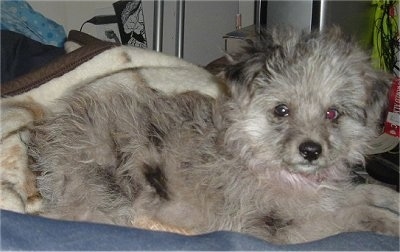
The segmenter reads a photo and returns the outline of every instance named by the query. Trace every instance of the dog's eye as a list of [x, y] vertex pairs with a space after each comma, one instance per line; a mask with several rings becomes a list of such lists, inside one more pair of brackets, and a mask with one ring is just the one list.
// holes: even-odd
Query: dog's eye
[[281, 105], [277, 105], [274, 110], [274, 114], [279, 117], [285, 117], [289, 115], [289, 108], [284, 104], [279, 104]]
[[331, 109], [328, 109], [326, 113], [326, 117], [327, 119], [332, 121], [337, 119], [340, 115], [339, 111], [338, 110], [334, 108], [329, 108]]

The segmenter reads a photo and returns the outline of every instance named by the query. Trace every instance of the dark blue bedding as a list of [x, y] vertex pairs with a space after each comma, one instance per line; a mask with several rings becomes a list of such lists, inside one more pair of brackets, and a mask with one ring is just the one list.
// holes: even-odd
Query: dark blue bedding
[[375, 234], [367, 232], [344, 233], [313, 242], [294, 245], [277, 246], [249, 236], [230, 232], [217, 232], [196, 236], [185, 236], [175, 234], [108, 225], [89, 223], [53, 220], [36, 216], [25, 215], [3, 210], [1, 210], [1, 250], [92, 250], [171, 250], [230, 250], [300, 250], [304, 251], [319, 250], [334, 250], [361, 251], [370, 250], [399, 251], [399, 238]]

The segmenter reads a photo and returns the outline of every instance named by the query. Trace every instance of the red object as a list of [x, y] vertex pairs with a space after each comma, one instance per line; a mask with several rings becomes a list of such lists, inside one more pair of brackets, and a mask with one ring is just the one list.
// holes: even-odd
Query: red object
[[389, 10], [389, 16], [393, 18], [394, 16], [395, 18], [395, 7], [396, 6], [392, 5]]
[[393, 82], [389, 95], [389, 104], [387, 117], [385, 123], [384, 132], [387, 134], [400, 138], [400, 78], [396, 77], [393, 81]]

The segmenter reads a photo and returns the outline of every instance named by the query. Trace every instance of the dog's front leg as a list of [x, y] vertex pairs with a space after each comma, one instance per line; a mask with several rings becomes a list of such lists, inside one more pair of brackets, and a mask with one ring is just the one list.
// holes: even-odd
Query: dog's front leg
[[358, 185], [354, 187], [352, 191], [349, 191], [345, 198], [343, 203], [349, 206], [360, 205], [364, 205], [373, 206], [377, 208], [382, 208], [397, 214], [398, 216], [400, 213], [400, 194], [397, 192], [389, 188], [383, 186], [371, 184], [361, 184], [363, 185]]
[[391, 210], [387, 208], [378, 207], [364, 204], [366, 205], [359, 205], [351, 207], [347, 207], [339, 210], [334, 213], [334, 220], [338, 225], [342, 227], [344, 232], [361, 231], [370, 231], [382, 234], [389, 235], [399, 236], [399, 215]]
[[344, 205], [356, 210], [356, 212], [359, 212], [359, 216], [357, 217], [361, 230], [371, 231], [386, 234], [399, 236], [400, 200], [399, 193], [389, 188], [383, 186], [371, 184], [362, 184], [354, 187], [354, 190], [348, 192], [347, 197], [343, 200]]
[[275, 240], [281, 243], [301, 243], [320, 239], [340, 233], [346, 232], [369, 231], [387, 235], [399, 236], [399, 216], [398, 214], [384, 208], [360, 204], [355, 206], [341, 207], [333, 211], [321, 211], [313, 213], [300, 219], [294, 219], [291, 224], [280, 230], [279, 229], [271, 240]]
[[[370, 231], [383, 234], [399, 236], [399, 212], [400, 202], [399, 193], [392, 189], [383, 186], [370, 184], [356, 185], [350, 190], [345, 190], [339, 200], [338, 208], [332, 212], [328, 212], [309, 218], [306, 222], [301, 224], [299, 230], [294, 229], [292, 234], [307, 234], [307, 229], [312, 230], [318, 227], [326, 226], [321, 230], [314, 232], [317, 236], [319, 232], [322, 236], [329, 233], [333, 234], [341, 232], [364, 231]], [[310, 233], [308, 238], [312, 239], [313, 233]]]

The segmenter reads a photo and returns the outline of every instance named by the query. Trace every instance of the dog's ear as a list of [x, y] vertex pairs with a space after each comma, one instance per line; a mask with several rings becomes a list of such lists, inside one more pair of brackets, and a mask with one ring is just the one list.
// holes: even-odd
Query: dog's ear
[[221, 76], [226, 82], [231, 95], [233, 98], [237, 98], [242, 101], [251, 97], [258, 86], [255, 80], [260, 74], [265, 74], [267, 61], [269, 61], [281, 52], [281, 47], [274, 44], [272, 36], [268, 33], [263, 33], [260, 38], [256, 41], [247, 40], [247, 45], [242, 48], [242, 50], [235, 54], [225, 55], [229, 63], [221, 74]]
[[242, 99], [252, 95], [255, 87], [254, 80], [265, 67], [265, 57], [261, 54], [257, 54], [259, 55], [254, 55], [245, 59], [242, 58], [240, 61], [232, 61], [231, 64], [226, 67], [223, 73], [223, 77], [227, 84], [230, 94], [233, 98], [237, 98]]
[[383, 124], [385, 119], [386, 119], [386, 115], [389, 97], [389, 92], [391, 85], [393, 77], [392, 75], [378, 71], [372, 71], [365, 74], [364, 79], [366, 86], [367, 90], [367, 109], [366, 107], [367, 115], [367, 122], [370, 127], [374, 127], [378, 130], [381, 130]]

